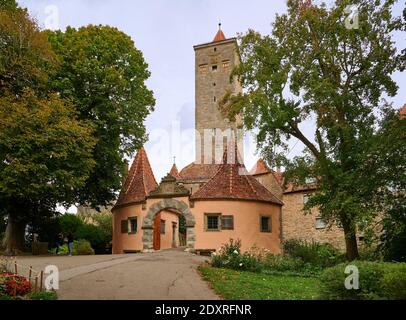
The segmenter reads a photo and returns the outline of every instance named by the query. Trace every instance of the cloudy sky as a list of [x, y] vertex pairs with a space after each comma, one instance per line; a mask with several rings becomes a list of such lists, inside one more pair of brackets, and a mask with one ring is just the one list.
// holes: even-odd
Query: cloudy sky
[[[142, 51], [152, 74], [148, 82], [149, 88], [153, 90], [157, 102], [155, 111], [148, 117], [146, 124], [150, 138], [146, 147], [157, 181], [168, 172], [175, 156], [178, 168], [182, 168], [194, 160], [194, 148], [191, 129], [194, 128], [194, 56], [193, 45], [211, 41], [217, 31], [219, 21], [221, 20], [226, 37], [232, 37], [251, 28], [265, 34], [271, 33], [271, 24], [276, 14], [286, 12], [286, 4], [285, 0], [166, 0], [152, 0], [148, 1], [132, 0], [19, 0], [19, 4], [27, 8], [43, 28], [47, 25], [64, 30], [68, 25], [78, 27], [90, 24], [101, 24], [114, 26], [131, 36], [135, 42], [136, 47]], [[406, 74], [396, 74], [395, 78], [400, 88], [397, 96], [392, 100], [397, 109], [406, 102]], [[245, 149], [245, 161], [249, 169], [254, 163], [256, 158], [254, 144], [248, 137]], [[405, 36], [396, 35], [398, 48], [406, 48]], [[298, 154], [302, 148], [301, 144], [291, 141], [292, 154]], [[403, 1], [396, 5], [396, 14], [400, 14], [404, 5]]]

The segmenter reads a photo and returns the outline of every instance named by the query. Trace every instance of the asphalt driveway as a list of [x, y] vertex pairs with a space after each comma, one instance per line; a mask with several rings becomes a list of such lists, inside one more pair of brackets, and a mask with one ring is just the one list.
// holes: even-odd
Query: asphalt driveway
[[36, 270], [41, 270], [47, 265], [56, 265], [59, 270], [60, 281], [58, 293], [59, 299], [75, 300], [80, 299], [100, 300], [105, 299], [145, 300], [152, 299], [162, 299], [197, 300], [220, 299], [200, 277], [196, 270], [199, 265], [208, 259], [176, 249], [173, 250], [165, 250], [153, 253], [144, 253], [125, 255], [110, 255], [80, 256], [18, 257], [18, 264], [26, 266], [31, 266]]

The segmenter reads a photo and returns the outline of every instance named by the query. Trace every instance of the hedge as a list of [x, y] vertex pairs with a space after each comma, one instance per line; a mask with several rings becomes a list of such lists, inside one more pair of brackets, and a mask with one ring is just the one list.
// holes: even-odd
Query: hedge
[[[350, 263], [343, 263], [327, 269], [321, 274], [320, 279], [321, 283], [320, 294], [320, 299], [333, 300], [341, 299], [348, 300], [364, 300], [379, 299], [406, 300], [406, 263], [389, 263], [377, 262], [355, 261]], [[359, 289], [346, 289], [344, 285], [345, 280], [348, 275], [344, 273], [346, 267], [351, 264], [358, 267], [359, 273]]]

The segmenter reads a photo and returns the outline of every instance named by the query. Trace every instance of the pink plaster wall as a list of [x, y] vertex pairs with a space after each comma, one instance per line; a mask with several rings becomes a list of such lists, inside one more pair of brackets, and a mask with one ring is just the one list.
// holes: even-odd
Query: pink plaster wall
[[[145, 214], [146, 214], [146, 210], [142, 210], [142, 205], [140, 204], [124, 207], [113, 211], [113, 254], [123, 253], [124, 250], [143, 250], [142, 237], [142, 220]], [[125, 220], [132, 216], [137, 216], [137, 232], [134, 234], [121, 233], [121, 220]]]
[[[162, 211], [161, 212], [161, 220], [165, 220], [165, 234], [161, 234], [161, 249], [165, 249], [172, 248], [173, 231], [172, 227], [172, 223], [175, 222], [177, 223], [177, 230], [179, 226], [179, 218], [177, 214], [164, 210]], [[178, 234], [176, 230], [175, 233], [175, 239], [178, 239]]]
[[[268, 249], [275, 253], [281, 253], [280, 242], [280, 206], [266, 203], [247, 201], [235, 201], [216, 200], [212, 201], [196, 201], [193, 208], [190, 209], [195, 218], [196, 223], [195, 228], [195, 249], [219, 249], [223, 244], [228, 243], [230, 238], [242, 240], [242, 250], [245, 251], [254, 246]], [[149, 208], [153, 203], [161, 201], [163, 199], [148, 199], [145, 209], [139, 204], [118, 209], [113, 211], [113, 254], [123, 253], [124, 250], [143, 250], [142, 235], [142, 228], [143, 219], [147, 213]], [[204, 222], [204, 213], [220, 213], [234, 216], [234, 230], [209, 231], [205, 231]], [[161, 213], [161, 219], [166, 220], [166, 231], [165, 235], [161, 235], [161, 249], [172, 248], [172, 222], [176, 222], [179, 228], [179, 218], [177, 214], [164, 210]], [[137, 233], [133, 234], [121, 233], [121, 221], [133, 216], [137, 216], [138, 220], [138, 224]], [[260, 232], [260, 215], [266, 215], [271, 217], [272, 223], [272, 232], [268, 233]], [[177, 198], [177, 200], [182, 201], [188, 204], [188, 198]], [[178, 234], [176, 238], [178, 241]]]
[[[275, 253], [281, 253], [280, 242], [280, 206], [266, 203], [247, 201], [196, 201], [192, 210], [196, 220], [196, 224], [195, 228], [196, 238], [195, 249], [219, 249], [223, 244], [228, 243], [230, 238], [241, 240], [242, 250], [245, 251], [254, 246], [268, 249]], [[234, 230], [210, 231], [205, 231], [204, 218], [204, 213], [221, 213], [224, 215], [234, 215]], [[260, 232], [260, 215], [271, 216], [272, 224], [272, 232], [268, 233]]]

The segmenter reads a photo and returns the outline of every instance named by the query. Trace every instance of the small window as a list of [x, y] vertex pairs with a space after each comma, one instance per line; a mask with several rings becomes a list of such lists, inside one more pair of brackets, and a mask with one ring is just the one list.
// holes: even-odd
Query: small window
[[303, 197], [303, 202], [305, 205], [308, 201], [310, 197], [310, 195], [308, 194], [304, 194]]
[[203, 64], [205, 65], [200, 65], [199, 68], [199, 72], [202, 74], [206, 74], [207, 72], [207, 64]]
[[224, 230], [234, 230], [234, 219], [233, 215], [222, 215], [221, 218], [221, 229]]
[[133, 234], [137, 232], [137, 217], [130, 217], [128, 221], [129, 222], [128, 225], [129, 230], [128, 233], [132, 233]]
[[318, 229], [325, 229], [327, 227], [327, 223], [320, 217], [317, 217], [316, 219], [315, 228]]
[[166, 223], [165, 225], [165, 220], [161, 220], [160, 225], [160, 234], [165, 234], [165, 229]]
[[220, 229], [220, 214], [206, 214], [205, 217], [206, 231], [219, 231]]
[[215, 96], [214, 97], [213, 101], [216, 102], [217, 100]]
[[125, 220], [121, 220], [121, 233], [128, 233], [128, 221], [127, 219]]
[[216, 46], [215, 48], [214, 46], [214, 52], [218, 51], [217, 50]]
[[217, 72], [217, 65], [213, 65], [212, 68], [212, 72]]
[[226, 60], [228, 61], [223, 61], [222, 65], [223, 69], [225, 69], [229, 68], [230, 64], [230, 61]]
[[271, 232], [271, 218], [268, 216], [261, 216], [260, 220], [261, 228], [261, 232]]
[[214, 88], [216, 85], [215, 81], [213, 84]]

